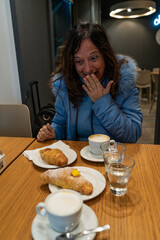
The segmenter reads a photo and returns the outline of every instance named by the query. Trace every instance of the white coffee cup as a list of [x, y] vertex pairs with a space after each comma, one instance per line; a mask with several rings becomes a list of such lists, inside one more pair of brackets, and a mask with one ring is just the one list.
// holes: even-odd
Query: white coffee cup
[[89, 144], [91, 150], [91, 154], [92, 153], [95, 155], [102, 155], [102, 151], [101, 151], [100, 147], [102, 143], [108, 142], [109, 145], [110, 143], [110, 137], [108, 135], [102, 134], [92, 134], [94, 135], [90, 135], [88, 138]]
[[78, 224], [80, 220], [83, 205], [83, 201], [81, 196], [79, 193], [72, 190], [64, 189], [55, 192], [51, 194], [49, 194], [45, 201], [46, 202], [41, 202], [37, 205], [36, 210], [39, 215], [43, 217], [43, 216], [47, 216], [52, 228], [57, 231], [62, 233], [63, 232], [68, 232], [73, 230]]

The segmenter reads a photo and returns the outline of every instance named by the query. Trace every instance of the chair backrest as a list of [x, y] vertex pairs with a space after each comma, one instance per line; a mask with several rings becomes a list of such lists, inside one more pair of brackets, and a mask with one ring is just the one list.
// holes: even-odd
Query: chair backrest
[[136, 85], [139, 87], [146, 87], [150, 85], [151, 85], [151, 77], [150, 70], [142, 70], [138, 72], [138, 76], [137, 78]]
[[154, 84], [154, 88], [156, 92], [158, 89], [159, 75], [157, 74], [152, 74], [152, 81]]
[[156, 73], [160, 74], [160, 68], [153, 68], [152, 71]]
[[26, 105], [22, 104], [0, 104], [0, 136], [20, 137], [32, 137], [32, 130], [31, 126], [30, 113], [29, 109]]

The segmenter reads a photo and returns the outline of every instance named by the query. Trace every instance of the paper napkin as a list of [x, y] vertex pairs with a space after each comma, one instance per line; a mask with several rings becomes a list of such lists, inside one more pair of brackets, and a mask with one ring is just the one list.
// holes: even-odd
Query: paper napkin
[[41, 149], [50, 148], [54, 149], [57, 148], [61, 150], [66, 150], [70, 148], [70, 146], [69, 146], [60, 140], [59, 141], [55, 143], [48, 146], [47, 146], [33, 150], [27, 150], [23, 152], [23, 155], [30, 160], [32, 160], [39, 156], [39, 150]]

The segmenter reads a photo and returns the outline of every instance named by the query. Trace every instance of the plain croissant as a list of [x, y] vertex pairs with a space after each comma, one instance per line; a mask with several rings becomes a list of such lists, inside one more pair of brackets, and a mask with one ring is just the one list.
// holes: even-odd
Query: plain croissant
[[58, 166], [64, 166], [68, 163], [68, 159], [63, 152], [59, 149], [44, 148], [46, 149], [42, 149], [39, 151], [41, 156], [43, 160], [50, 164]]
[[81, 193], [85, 195], [89, 195], [93, 192], [93, 188], [92, 184], [88, 181], [82, 176], [81, 175], [77, 176], [74, 176], [72, 175], [74, 171], [80, 172], [76, 169], [71, 167], [65, 167], [67, 168], [63, 168], [52, 170], [48, 170], [41, 174], [41, 179], [42, 179], [44, 183], [49, 183], [63, 188], [70, 189], [74, 190]]

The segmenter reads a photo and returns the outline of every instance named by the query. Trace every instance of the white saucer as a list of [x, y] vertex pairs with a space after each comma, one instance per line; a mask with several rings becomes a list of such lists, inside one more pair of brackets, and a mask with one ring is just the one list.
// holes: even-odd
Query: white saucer
[[104, 162], [103, 157], [104, 156], [99, 155], [95, 155], [91, 153], [89, 144], [88, 146], [85, 147], [81, 149], [80, 153], [83, 158], [90, 161], [97, 162]]
[[[31, 230], [33, 239], [36, 240], [53, 240], [61, 233], [59, 233], [52, 229], [49, 222], [47, 217], [42, 217], [38, 215], [37, 214], [33, 221]], [[84, 204], [83, 205], [82, 213], [81, 217], [80, 222], [76, 229], [72, 231], [72, 233], [76, 233], [80, 232], [84, 230], [88, 230], [94, 228], [98, 226], [98, 222], [97, 217], [94, 212], [91, 208]], [[95, 237], [96, 233], [93, 233], [79, 238], [79, 239], [84, 240], [93, 240]]]
[[[105, 189], [106, 185], [106, 180], [104, 176], [98, 171], [92, 168], [84, 167], [75, 166], [74, 168], [76, 168], [79, 172], [80, 170], [81, 175], [87, 180], [92, 183], [93, 187], [93, 191], [91, 195], [82, 195], [83, 201], [89, 200], [92, 199], [97, 196]], [[52, 193], [60, 189], [62, 189], [61, 188], [51, 184], [49, 184], [49, 188]]]
[[[37, 151], [37, 155], [34, 156], [33, 161], [34, 164], [40, 167], [48, 169], [58, 168], [59, 166], [49, 164], [42, 159], [40, 155], [39, 151]], [[76, 160], [77, 156], [77, 154], [73, 149], [69, 148], [63, 148], [55, 147], [61, 150], [67, 157], [68, 158], [68, 162], [66, 166], [70, 165], [72, 163]]]

